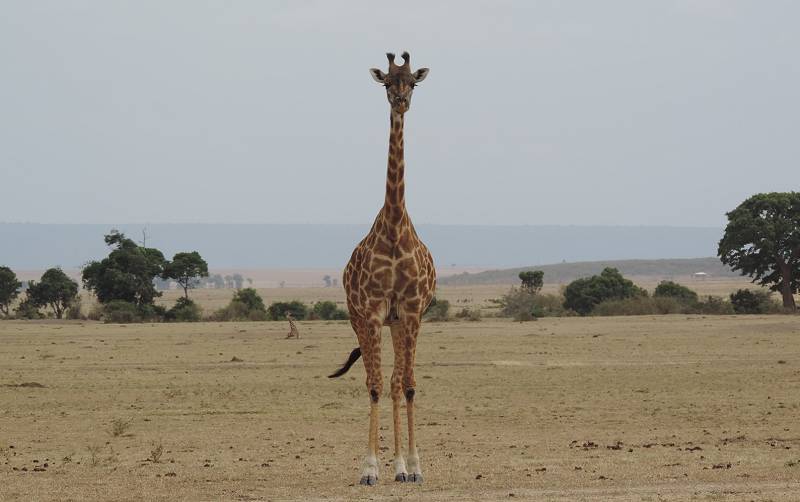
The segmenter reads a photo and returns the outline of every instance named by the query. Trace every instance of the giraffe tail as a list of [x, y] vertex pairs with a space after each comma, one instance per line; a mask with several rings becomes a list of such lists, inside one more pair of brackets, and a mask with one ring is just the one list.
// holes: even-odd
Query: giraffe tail
[[350, 354], [347, 360], [342, 367], [332, 374], [327, 377], [331, 378], [336, 378], [344, 375], [359, 358], [361, 355], [361, 351], [360, 347], [356, 347]]

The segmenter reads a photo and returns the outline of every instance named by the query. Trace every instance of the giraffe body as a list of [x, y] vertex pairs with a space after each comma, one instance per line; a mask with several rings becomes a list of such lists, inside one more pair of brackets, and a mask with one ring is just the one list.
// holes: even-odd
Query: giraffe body
[[[393, 407], [395, 480], [421, 482], [422, 477], [414, 435], [414, 400], [415, 392], [414, 365], [416, 346], [422, 315], [433, 297], [436, 277], [432, 256], [415, 231], [405, 207], [403, 117], [408, 108], [413, 87], [428, 74], [427, 68], [411, 73], [408, 53], [403, 53], [403, 66], [394, 65], [394, 55], [388, 54], [390, 65], [388, 74], [376, 69], [370, 70], [374, 79], [385, 86], [391, 107], [389, 151], [385, 202], [368, 234], [356, 247], [344, 272], [343, 280], [351, 323], [359, 343], [342, 369], [330, 376], [340, 376], [362, 355], [366, 372], [366, 384], [370, 400], [370, 423], [367, 453], [360, 483], [368, 485], [376, 484], [378, 476], [378, 403], [383, 390], [383, 380], [381, 368], [381, 330], [384, 325], [390, 327], [394, 352], [394, 366], [391, 378], [391, 393]], [[408, 455], [406, 460], [401, 451], [400, 407], [403, 397], [406, 401], [408, 428]]]

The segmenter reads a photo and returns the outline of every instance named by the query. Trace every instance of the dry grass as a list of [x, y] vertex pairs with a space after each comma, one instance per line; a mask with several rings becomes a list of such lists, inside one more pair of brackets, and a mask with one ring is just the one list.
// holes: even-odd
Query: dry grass
[[[325, 378], [356, 344], [347, 322], [300, 322], [303, 340], [286, 340], [284, 323], [212, 323], [126, 326], [62, 322], [0, 322], [0, 385], [0, 425], [0, 500], [380, 500], [500, 500], [592, 500], [795, 500], [800, 490], [800, 393], [800, 325], [796, 316], [748, 317], [661, 316], [628, 318], [546, 319], [524, 324], [494, 320], [426, 324], [418, 346], [418, 437], [426, 483], [420, 487], [391, 482], [391, 451], [382, 451], [382, 482], [375, 488], [354, 487], [366, 442], [368, 401], [360, 362], [340, 381]], [[117, 417], [135, 420], [136, 434], [109, 435], [102, 431]], [[382, 447], [391, 447], [390, 404], [383, 400]], [[391, 344], [384, 335], [384, 363], [391, 363]], [[23, 382], [40, 382], [42, 386], [18, 386]], [[54, 358], [36, 357], [44, 350]]]

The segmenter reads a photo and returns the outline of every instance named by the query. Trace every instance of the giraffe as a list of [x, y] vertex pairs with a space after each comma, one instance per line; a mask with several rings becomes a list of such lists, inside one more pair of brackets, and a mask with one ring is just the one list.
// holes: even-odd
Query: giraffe
[[299, 339], [300, 335], [295, 323], [295, 321], [290, 311], [286, 311], [286, 317], [288, 321], [290, 326], [290, 330], [286, 337], [287, 339], [292, 338]]
[[[331, 378], [343, 375], [362, 354], [370, 405], [368, 444], [360, 484], [375, 485], [378, 479], [378, 443], [379, 401], [383, 388], [381, 368], [381, 328], [386, 325], [390, 327], [394, 356], [394, 365], [391, 377], [391, 391], [394, 433], [394, 459], [395, 481], [421, 483], [423, 479], [414, 434], [414, 402], [415, 394], [414, 361], [422, 314], [432, 299], [436, 279], [432, 256], [418, 237], [405, 206], [404, 173], [404, 143], [403, 136], [404, 114], [408, 111], [413, 88], [428, 75], [428, 67], [411, 72], [409, 53], [403, 52], [403, 65], [395, 65], [395, 55], [388, 52], [389, 67], [387, 73], [375, 68], [369, 70], [372, 78], [385, 87], [390, 107], [390, 133], [387, 177], [384, 204], [368, 234], [356, 247], [344, 272], [343, 278], [351, 324], [359, 343], [346, 362]], [[401, 450], [402, 435], [400, 411], [402, 397], [405, 397], [408, 429], [407, 464]]]

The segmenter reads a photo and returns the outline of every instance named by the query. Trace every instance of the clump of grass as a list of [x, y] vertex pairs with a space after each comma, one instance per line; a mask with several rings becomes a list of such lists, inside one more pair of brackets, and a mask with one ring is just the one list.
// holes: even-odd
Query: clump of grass
[[126, 433], [132, 424], [133, 420], [129, 419], [115, 418], [111, 423], [110, 434], [114, 437], [118, 437]]
[[96, 467], [100, 462], [100, 454], [103, 448], [101, 445], [90, 444], [90, 445], [85, 446], [90, 455], [89, 459], [89, 463], [92, 467]]
[[475, 322], [477, 321], [481, 321], [481, 311], [478, 309], [472, 309], [464, 308], [455, 314], [456, 318]]
[[158, 442], [154, 441], [151, 444], [151, 450], [148, 459], [154, 463], [159, 463], [161, 457], [162, 457], [164, 450], [162, 442], [159, 440]]

